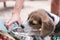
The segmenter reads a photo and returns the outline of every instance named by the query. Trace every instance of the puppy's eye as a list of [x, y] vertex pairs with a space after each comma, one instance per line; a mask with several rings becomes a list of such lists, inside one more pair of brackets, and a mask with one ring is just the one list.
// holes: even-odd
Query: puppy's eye
[[29, 24], [32, 25], [36, 25], [33, 21], [29, 21]]
[[33, 21], [33, 24], [38, 24], [38, 22], [37, 21]]
[[33, 23], [32, 23], [32, 25], [37, 25]]

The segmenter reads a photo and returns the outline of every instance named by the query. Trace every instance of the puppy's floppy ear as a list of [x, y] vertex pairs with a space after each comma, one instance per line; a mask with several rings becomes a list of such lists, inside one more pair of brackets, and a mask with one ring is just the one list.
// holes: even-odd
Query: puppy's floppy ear
[[48, 35], [54, 31], [55, 27], [52, 21], [50, 20], [46, 22], [43, 22], [42, 26], [41, 30], [42, 29], [40, 33], [41, 37], [43, 38]]

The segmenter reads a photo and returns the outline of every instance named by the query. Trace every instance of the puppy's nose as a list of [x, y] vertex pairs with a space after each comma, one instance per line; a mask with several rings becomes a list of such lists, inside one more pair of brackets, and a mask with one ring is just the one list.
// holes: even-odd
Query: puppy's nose
[[22, 29], [24, 29], [24, 25], [21, 24]]

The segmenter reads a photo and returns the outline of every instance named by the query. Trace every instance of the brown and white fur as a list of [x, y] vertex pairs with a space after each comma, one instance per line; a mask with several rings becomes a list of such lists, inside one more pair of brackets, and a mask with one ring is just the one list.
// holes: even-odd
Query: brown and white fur
[[[31, 27], [32, 29], [36, 29], [40, 30], [40, 35], [42, 38], [43, 39], [47, 36], [53, 34], [56, 28], [57, 23], [58, 25], [59, 19], [59, 17], [53, 14], [49, 14], [48, 12], [43, 9], [42, 9], [35, 11], [30, 14], [25, 24], [27, 23], [28, 27]], [[53, 18], [48, 15], [54, 16], [54, 18]], [[57, 18], [58, 20], [54, 20]]]

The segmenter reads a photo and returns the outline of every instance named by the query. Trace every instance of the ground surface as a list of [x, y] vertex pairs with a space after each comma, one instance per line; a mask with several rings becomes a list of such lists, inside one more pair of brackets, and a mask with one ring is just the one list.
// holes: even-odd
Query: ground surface
[[[50, 7], [51, 9], [50, 5], [50, 1], [25, 1], [24, 3], [24, 7], [21, 12], [21, 17], [23, 22], [25, 20], [29, 14], [30, 13], [35, 10], [40, 9], [44, 9], [50, 12]], [[11, 16], [12, 12], [12, 9], [10, 8], [8, 8], [4, 10], [3, 3], [0, 3], [0, 18], [4, 18], [7, 19]], [[15, 2], [7, 2], [6, 5], [7, 3], [7, 7], [13, 7], [15, 4]]]

